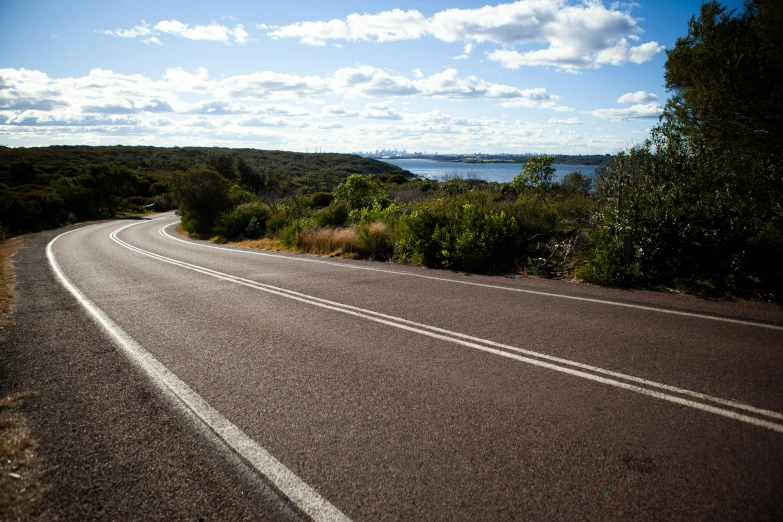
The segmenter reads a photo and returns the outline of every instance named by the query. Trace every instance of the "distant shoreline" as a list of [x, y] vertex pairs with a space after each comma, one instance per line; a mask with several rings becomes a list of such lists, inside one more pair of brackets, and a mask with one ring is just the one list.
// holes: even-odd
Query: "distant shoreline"
[[[474, 164], [523, 164], [532, 156], [528, 155], [489, 155], [481, 157], [473, 157], [458, 155], [422, 155], [418, 156], [413, 156], [373, 157], [373, 159], [402, 161], [407, 160], [426, 160], [449, 163]], [[595, 167], [605, 165], [611, 162], [614, 157], [610, 155], [554, 155], [555, 159], [554, 163], [560, 165], [593, 166]]]

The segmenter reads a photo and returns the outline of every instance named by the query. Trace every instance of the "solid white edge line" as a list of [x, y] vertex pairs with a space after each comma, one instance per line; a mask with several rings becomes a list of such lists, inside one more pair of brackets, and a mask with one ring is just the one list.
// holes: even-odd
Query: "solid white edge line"
[[[327, 522], [350, 522], [349, 518], [320, 495], [267, 451], [222, 415], [125, 332], [75, 286], [63, 272], [54, 255], [52, 247], [57, 240], [65, 235], [75, 231], [71, 230], [57, 236], [48, 243], [46, 252], [49, 263], [59, 281], [76, 299], [88, 314], [128, 357], [146, 372], [150, 379], [168, 389], [194, 413], [198, 418], [236, 453], [267, 479], [298, 508], [314, 520]], [[144, 223], [140, 222], [122, 227], [122, 229]]]
[[[111, 239], [127, 249], [164, 262], [219, 279], [323, 308], [358, 317], [441, 340], [450, 342], [526, 363], [590, 380], [715, 414], [782, 433], [783, 425], [675, 396], [577, 370], [507, 352], [461, 339], [433, 332], [417, 327], [404, 324], [396, 318], [389, 320], [373, 316], [371, 311], [353, 307], [356, 311], [340, 306], [319, 302], [304, 294], [294, 295], [289, 291], [223, 273], [156, 254], [131, 245], [118, 238], [116, 234], [129, 227], [123, 227], [110, 234]], [[453, 335], [447, 329], [443, 331]], [[769, 412], [775, 415], [780, 415], [775, 412]]]
[[288, 256], [266, 252], [256, 252], [234, 248], [219, 247], [185, 240], [170, 235], [165, 229], [175, 224], [175, 222], [162, 227], [159, 232], [165, 237], [191, 245], [205, 248], [209, 248], [237, 253], [256, 255], [292, 260], [298, 262], [306, 262], [324, 264], [348, 269], [365, 270], [420, 278], [466, 285], [475, 286], [528, 294], [587, 302], [676, 315], [770, 329], [783, 331], [783, 326], [747, 320], [727, 318], [713, 315], [681, 311], [642, 305], [638, 305], [602, 299], [573, 296], [541, 291], [466, 281], [406, 272], [368, 267], [363, 267], [350, 264], [338, 263], [322, 260]]

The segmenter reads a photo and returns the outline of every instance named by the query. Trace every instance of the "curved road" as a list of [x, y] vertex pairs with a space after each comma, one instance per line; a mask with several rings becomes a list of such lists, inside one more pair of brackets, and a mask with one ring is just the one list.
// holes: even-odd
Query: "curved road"
[[169, 213], [152, 220], [111, 221], [75, 229], [49, 243], [48, 258], [60, 284], [67, 285], [102, 331], [146, 378], [146, 385], [227, 450], [225, 458], [259, 476], [290, 509], [322, 520], [629, 519], [773, 519], [783, 516], [783, 319], [778, 306], [744, 302], [712, 302], [685, 296], [611, 290], [553, 281], [475, 276], [398, 265], [268, 253], [189, 240], [175, 233], [176, 217]]

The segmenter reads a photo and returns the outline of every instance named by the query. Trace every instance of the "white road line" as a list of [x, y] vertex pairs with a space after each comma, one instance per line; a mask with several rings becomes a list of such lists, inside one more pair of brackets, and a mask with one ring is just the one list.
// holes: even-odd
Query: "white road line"
[[[751, 406], [618, 373], [575, 362], [493, 342], [387, 315], [360, 308], [342, 304], [231, 275], [150, 252], [134, 246], [118, 238], [117, 234], [129, 226], [125, 226], [111, 233], [110, 238], [127, 249], [160, 261], [223, 280], [308, 304], [335, 311], [438, 339], [462, 345], [489, 353], [631, 391], [726, 417], [783, 433], [783, 425], [695, 401], [589, 373], [560, 365], [564, 364], [597, 372], [665, 390], [687, 395], [704, 400], [711, 401], [778, 419], [783, 419], [783, 414]], [[490, 346], [497, 346], [560, 363], [555, 364], [497, 349]]]
[[[46, 253], [50, 265], [60, 282], [76, 299], [94, 320], [126, 355], [147, 374], [152, 381], [170, 391], [183, 403], [213, 432], [238, 455], [259, 473], [264, 476], [298, 508], [316, 521], [333, 522], [351, 522], [348, 518], [337, 508], [321, 496], [294, 473], [222, 415], [126, 333], [82, 293], [67, 277], [56, 260], [52, 248], [55, 242], [72, 230], [55, 237], [47, 246]], [[141, 224], [141, 222], [122, 227], [122, 229]]]
[[783, 326], [779, 325], [692, 312], [687, 312], [663, 308], [619, 302], [603, 299], [574, 296], [541, 291], [466, 281], [393, 270], [383, 269], [302, 257], [295, 257], [265, 252], [257, 252], [234, 248], [229, 248], [183, 240], [168, 233], [165, 229], [175, 224], [175, 222], [162, 227], [158, 232], [165, 237], [193, 246], [208, 248], [236, 253], [262, 256], [285, 259], [290, 261], [323, 264], [347, 269], [364, 270], [439, 281], [508, 291], [550, 297], [614, 306], [695, 318], [783, 331]]

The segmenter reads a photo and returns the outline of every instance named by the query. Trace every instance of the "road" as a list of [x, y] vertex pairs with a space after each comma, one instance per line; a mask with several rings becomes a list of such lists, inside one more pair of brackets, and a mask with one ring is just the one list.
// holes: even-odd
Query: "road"
[[[20, 328], [33, 319], [48, 333], [43, 341], [17, 331], [12, 346], [57, 344], [50, 351], [69, 360], [51, 373], [77, 361], [83, 387], [114, 386], [124, 378], [129, 384], [102, 393], [71, 389], [71, 395], [89, 395], [93, 418], [72, 410], [91, 437], [114, 437], [99, 458], [109, 461], [125, 451], [124, 466], [158, 466], [157, 478], [120, 502], [103, 480], [92, 485], [105, 496], [101, 509], [110, 518], [191, 517], [193, 508], [217, 519], [308, 518], [327, 520], [564, 520], [587, 519], [662, 520], [783, 519], [783, 310], [766, 303], [711, 301], [681, 295], [613, 290], [557, 281], [468, 275], [400, 265], [261, 252], [185, 239], [175, 232], [176, 217], [168, 213], [153, 220], [118, 220], [41, 235], [20, 252]], [[71, 487], [59, 502], [81, 495], [81, 517], [96, 516], [90, 495]], [[156, 448], [133, 449], [140, 440], [135, 431], [148, 422]], [[41, 399], [66, 412], [73, 400], [60, 394]], [[157, 497], [163, 511], [136, 511], [146, 498]], [[43, 294], [54, 297], [46, 314], [34, 314]], [[98, 419], [114, 407], [119, 412], [108, 425]], [[113, 423], [126, 426], [126, 438], [115, 438]], [[52, 449], [43, 451], [54, 464], [61, 457]], [[127, 406], [144, 394], [144, 407]], [[40, 324], [50, 314], [59, 319], [53, 324]], [[29, 365], [30, 354], [11, 359]]]

